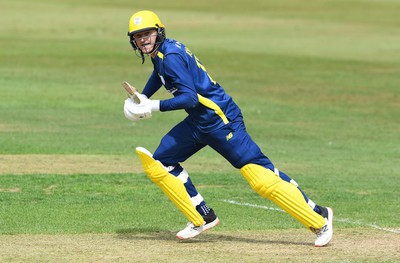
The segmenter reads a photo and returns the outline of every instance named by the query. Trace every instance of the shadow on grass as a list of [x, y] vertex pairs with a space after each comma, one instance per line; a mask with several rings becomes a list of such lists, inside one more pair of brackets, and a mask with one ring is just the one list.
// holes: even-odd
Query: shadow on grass
[[154, 228], [134, 228], [129, 229], [121, 229], [116, 231], [118, 239], [131, 240], [147, 240], [168, 241], [172, 241], [183, 244], [218, 242], [248, 243], [251, 244], [259, 243], [268, 244], [296, 245], [301, 246], [309, 246], [311, 242], [300, 242], [296, 241], [284, 240], [285, 234], [284, 233], [280, 239], [271, 240], [266, 236], [261, 235], [252, 237], [250, 236], [245, 236], [240, 234], [236, 235], [223, 234], [207, 232], [200, 235], [194, 238], [186, 240], [180, 240], [175, 237], [176, 232], [168, 231], [163, 230]]

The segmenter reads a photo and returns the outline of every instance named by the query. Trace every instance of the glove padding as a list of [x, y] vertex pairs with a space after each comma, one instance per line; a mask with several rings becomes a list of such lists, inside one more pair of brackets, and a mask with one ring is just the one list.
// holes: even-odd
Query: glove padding
[[126, 118], [132, 121], [136, 121], [144, 119], [148, 119], [151, 118], [152, 105], [151, 100], [148, 99], [147, 96], [139, 93], [135, 95], [139, 98], [140, 102], [139, 104], [137, 103], [131, 98], [126, 99], [124, 105], [124, 113]]

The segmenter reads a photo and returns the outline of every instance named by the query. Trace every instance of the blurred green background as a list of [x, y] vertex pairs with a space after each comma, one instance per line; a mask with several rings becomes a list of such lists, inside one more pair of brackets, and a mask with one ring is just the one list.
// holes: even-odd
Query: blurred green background
[[[53, 155], [106, 155], [134, 156], [133, 148], [140, 145], [153, 151], [164, 134], [185, 116], [185, 112], [155, 113], [150, 120], [132, 123], [123, 117], [123, 102], [126, 96], [121, 84], [125, 79], [141, 90], [153, 68], [150, 59], [143, 65], [133, 52], [126, 35], [130, 16], [138, 10], [147, 9], [155, 11], [167, 27], [167, 36], [185, 43], [204, 64], [208, 72], [232, 96], [242, 109], [249, 132], [275, 165], [298, 181], [303, 189], [318, 203], [335, 207], [338, 227], [353, 227], [359, 225], [375, 224], [385, 227], [400, 228], [400, 221], [396, 213], [399, 209], [400, 110], [399, 106], [400, 80], [400, 20], [398, 16], [400, 2], [395, 0], [307, 1], [150, 1], [77, 1], [73, 0], [47, 1], [3, 0], [0, 5], [0, 160], [2, 167], [14, 165], [4, 162], [1, 156], [38, 154]], [[22, 189], [18, 194], [0, 190], [0, 233], [83, 232], [144, 231], [153, 229], [179, 229], [185, 221], [162, 194], [143, 174], [76, 174], [66, 177], [44, 171], [43, 174], [0, 175], [0, 189]], [[200, 191], [225, 222], [220, 229], [259, 229], [302, 227], [284, 214], [236, 206], [223, 201], [228, 199], [268, 206], [274, 205], [255, 194], [236, 170], [210, 149], [205, 149], [188, 161], [206, 167], [209, 162], [218, 162], [218, 170], [200, 169], [189, 171], [194, 182], [202, 186]], [[168, 98], [169, 94], [162, 90], [154, 98]], [[56, 185], [50, 193], [44, 189]], [[64, 224], [66, 218], [74, 224]]]

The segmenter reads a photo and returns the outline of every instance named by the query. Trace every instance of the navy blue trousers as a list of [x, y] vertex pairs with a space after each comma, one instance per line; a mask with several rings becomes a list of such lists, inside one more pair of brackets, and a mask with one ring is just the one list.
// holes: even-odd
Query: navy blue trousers
[[[159, 160], [164, 166], [172, 166], [176, 168], [169, 172], [177, 177], [184, 169], [179, 165], [204, 147], [209, 146], [222, 156], [233, 166], [238, 169], [249, 163], [260, 165], [275, 172], [275, 168], [273, 164], [267, 156], [263, 154], [260, 148], [253, 140], [247, 131], [242, 117], [239, 117], [221, 128], [209, 133], [205, 133], [198, 129], [189, 117], [187, 117], [168, 132], [162, 139], [153, 156], [155, 160]], [[199, 194], [189, 178], [185, 185], [187, 192], [191, 198]], [[279, 176], [285, 181], [290, 182], [291, 178], [279, 170]], [[307, 203], [308, 197], [302, 192]], [[203, 201], [200, 206], [206, 204]], [[196, 208], [200, 211], [199, 207]]]
[[187, 117], [164, 136], [154, 154], [154, 158], [160, 161], [166, 166], [176, 166], [183, 162], [207, 145], [211, 147], [227, 160], [230, 164], [239, 169], [248, 163], [258, 164], [274, 171], [274, 167], [271, 161], [262, 153], [260, 149], [247, 132], [242, 118], [240, 117], [230, 122], [226, 125], [219, 129], [210, 133], [204, 133], [195, 126], [189, 117]]

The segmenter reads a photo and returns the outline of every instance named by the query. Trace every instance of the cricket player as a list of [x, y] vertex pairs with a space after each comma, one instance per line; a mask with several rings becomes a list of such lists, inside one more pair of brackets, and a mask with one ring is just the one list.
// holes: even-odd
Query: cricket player
[[[146, 58], [151, 58], [154, 68], [141, 94], [136, 92], [136, 98], [128, 98], [124, 104], [124, 114], [129, 120], [136, 121], [150, 118], [154, 112], [163, 111], [185, 110], [188, 115], [165, 135], [153, 155], [145, 148], [137, 147], [136, 151], [147, 175], [162, 190], [189, 221], [186, 227], [175, 235], [180, 239], [190, 239], [219, 224], [219, 219], [213, 209], [209, 207], [200, 193], [195, 188], [188, 173], [180, 164], [204, 147], [209, 146], [221, 155], [242, 174], [256, 193], [272, 201], [310, 230], [316, 234], [315, 246], [320, 247], [329, 244], [333, 234], [332, 224], [333, 209], [317, 205], [303, 193], [295, 181], [274, 166], [270, 159], [263, 153], [247, 132], [240, 108], [224, 90], [207, 72], [205, 67], [190, 49], [176, 40], [166, 38], [165, 26], [156, 14], [145, 9], [134, 14], [130, 17], [128, 37], [135, 52], [144, 62]], [[163, 85], [173, 98], [164, 100], [149, 100]]]

